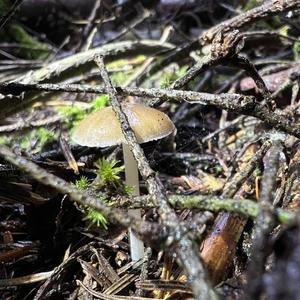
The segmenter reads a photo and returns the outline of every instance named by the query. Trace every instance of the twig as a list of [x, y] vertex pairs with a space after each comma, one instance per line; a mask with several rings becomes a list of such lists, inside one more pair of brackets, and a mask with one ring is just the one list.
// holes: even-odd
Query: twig
[[[217, 95], [208, 93], [202, 93], [198, 92], [177, 90], [152, 88], [150, 89], [134, 87], [124, 87], [116, 86], [115, 89], [118, 95], [135, 96], [139, 97], [156, 98], [156, 97], [161, 99], [175, 101], [186, 101], [190, 103], [209, 105], [215, 105], [223, 109], [233, 109], [235, 112], [238, 107], [242, 107], [242, 110], [251, 109], [254, 104], [254, 97], [241, 95], [242, 94], [225, 93]], [[0, 83], [0, 92], [4, 94], [12, 94], [17, 95], [21, 93], [33, 90], [40, 91], [66, 92], [87, 93], [96, 93], [105, 94], [106, 92], [103, 86], [82, 85], [76, 84], [27, 84], [13, 82], [9, 83]]]
[[285, 185], [285, 189], [284, 194], [282, 201], [282, 207], [285, 208], [289, 206], [293, 206], [295, 204], [293, 203], [298, 203], [299, 196], [300, 192], [300, 171], [299, 167], [300, 155], [300, 150], [298, 142], [294, 147], [294, 153], [290, 160], [287, 173], [287, 181]]
[[[122, 296], [105, 294], [105, 293], [98, 292], [84, 285], [81, 281], [77, 280], [77, 284], [79, 285], [85, 290], [92, 295], [98, 299], [103, 300], [124, 300], [128, 299], [128, 296]], [[147, 299], [151, 300], [155, 300], [155, 298], [149, 298], [133, 296], [130, 296], [130, 299], [135, 300], [147, 300]]]
[[245, 12], [236, 16], [217, 25], [202, 34], [201, 39], [207, 43], [211, 42], [214, 38], [219, 32], [230, 32], [234, 30], [240, 29], [248, 25], [264, 18], [271, 17], [271, 16], [286, 12], [295, 10], [300, 8], [300, 0], [270, 0], [272, 1], [267, 1], [261, 5]]
[[[99, 26], [97, 23], [95, 27], [94, 27], [94, 23], [96, 19], [98, 11], [100, 10], [101, 6], [101, 0], [96, 0], [93, 7], [87, 20], [88, 23], [86, 25], [83, 30], [81, 39], [80, 43], [77, 48], [78, 48], [79, 51], [85, 49], [87, 50], [89, 47], [89, 37], [93, 30], [94, 29], [92, 28], [96, 28]], [[100, 24], [101, 24], [102, 19], [101, 17]], [[87, 38], [87, 42], [86, 40]]]
[[259, 210], [257, 217], [254, 235], [249, 268], [248, 278], [247, 299], [258, 299], [262, 289], [262, 278], [264, 270], [264, 264], [269, 251], [265, 250], [268, 246], [269, 236], [276, 223], [275, 210], [272, 204], [276, 188], [276, 182], [279, 165], [279, 157], [283, 147], [278, 139], [269, 150], [266, 156], [265, 169], [262, 182], [262, 190], [258, 206]]
[[[130, 86], [139, 78], [141, 74], [143, 74], [146, 68], [153, 62], [155, 58], [153, 57], [149, 57], [151, 58], [147, 58], [143, 63], [142, 66], [137, 69], [133, 75], [129, 77], [127, 81], [125, 82], [123, 86]], [[162, 35], [160, 39], [161, 43], [163, 43], [167, 42], [167, 41], [172, 33], [173, 33], [173, 27], [169, 26], [167, 26], [164, 30]]]
[[140, 4], [135, 5], [135, 9], [137, 10], [137, 16], [140, 18], [132, 20], [133, 21], [128, 24], [123, 15], [117, 14], [115, 10], [111, 8], [109, 4], [104, 1], [103, 2], [103, 6], [114, 15], [115, 19], [120, 21], [124, 27], [124, 29], [122, 30], [115, 36], [110, 39], [106, 40], [101, 43], [110, 43], [119, 39], [128, 32], [129, 32], [133, 35], [136, 40], [141, 40], [140, 36], [135, 29], [136, 25], [137, 26], [150, 16], [150, 13]]
[[225, 126], [218, 129], [213, 132], [212, 132], [203, 138], [202, 138], [201, 142], [204, 143], [220, 133], [227, 130], [228, 129], [236, 125], [245, 121], [245, 117], [244, 116], [240, 116], [230, 122], [228, 122]]
[[258, 72], [255, 67], [246, 57], [240, 55], [236, 55], [231, 58], [231, 62], [235, 65], [235, 64], [245, 70], [248, 75], [253, 79], [257, 86], [258, 90], [264, 98], [268, 99], [270, 97], [270, 93], [264, 81]]
[[140, 17], [129, 24], [128, 25], [123, 22], [125, 28], [115, 36], [112, 38], [104, 42], [107, 43], [111, 43], [119, 39], [128, 32], [130, 31], [135, 37], [138, 40], [140, 40], [140, 37], [134, 29], [136, 27], [142, 23], [147, 19], [151, 16], [150, 15], [149, 11], [145, 10], [143, 12], [139, 14]]
[[[56, 61], [45, 66], [38, 70], [29, 72], [24, 75], [13, 79], [17, 82], [28, 83], [36, 83], [50, 80], [57, 81], [61, 81], [65, 79], [88, 70], [93, 66], [92, 62], [94, 55], [99, 54], [105, 55], [107, 61], [116, 58], [135, 56], [137, 54], [150, 54], [154, 55], [160, 51], [173, 48], [172, 44], [166, 43], [162, 44], [162, 43], [155, 41], [142, 40], [138, 42], [122, 42], [106, 45], [73, 55]], [[35, 93], [30, 93], [25, 95], [21, 102], [18, 97], [10, 97], [1, 99], [0, 110], [2, 116], [0, 117], [4, 118], [11, 114], [15, 113], [29, 106], [38, 101], [40, 101], [41, 97]]]
[[[146, 248], [143, 260], [143, 262], [140, 275], [139, 277], [139, 281], [143, 281], [147, 279], [148, 279], [149, 273], [148, 275], [150, 263], [151, 260], [152, 250], [149, 246], [148, 248]], [[145, 294], [143, 290], [139, 288], [138, 287], [135, 294], [140, 297], [145, 295], [143, 294]]]
[[135, 284], [139, 287], [145, 290], [150, 291], [158, 290], [167, 292], [171, 292], [191, 293], [191, 291], [188, 286], [184, 283], [178, 280], [165, 280], [159, 279], [161, 280], [151, 280], [139, 281]]
[[148, 67], [142, 75], [138, 78], [137, 77], [136, 84], [137, 86], [142, 84], [146, 79], [156, 73], [169, 65], [170, 63], [180, 61], [188, 56], [189, 52], [193, 51], [199, 48], [200, 44], [198, 39], [197, 39], [192, 42], [185, 45], [180, 48], [175, 49], [165, 57], [153, 64]]
[[98, 56], [94, 59], [99, 67], [102, 78], [105, 84], [108, 95], [109, 95], [111, 104], [120, 122], [122, 131], [127, 142], [137, 162], [139, 170], [141, 174], [147, 182], [149, 192], [155, 200], [155, 201], [158, 206], [158, 211], [160, 215], [162, 223], [166, 225], [170, 230], [169, 237], [170, 246], [173, 246], [180, 262], [188, 278], [194, 293], [195, 299], [216, 299], [216, 296], [206, 278], [204, 269], [192, 243], [185, 234], [184, 229], [180, 224], [176, 214], [169, 206], [165, 192], [161, 189], [161, 184], [155, 173], [151, 168], [133, 132], [117, 98], [117, 93], [112, 85], [105, 66], [104, 64], [103, 57]]
[[[152, 98], [158, 98], [166, 100], [181, 101], [186, 101], [191, 103], [207, 105], [215, 105], [222, 109], [235, 111], [233, 112], [251, 111], [254, 104], [254, 97], [241, 95], [242, 94], [234, 94], [226, 93], [217, 95], [206, 93], [202, 93], [190, 91], [186, 91], [165, 89], [155, 89], [157, 88], [148, 89], [133, 87], [115, 87], [117, 94]], [[83, 93], [106, 93], [105, 88], [101, 86], [82, 85], [72, 84], [33, 84], [11, 83], [0, 83], [0, 92], [7, 94], [7, 93], [18, 94], [24, 91], [36, 90], [43, 91], [58, 91]]]
[[220, 63], [220, 61], [219, 57], [213, 57], [210, 55], [206, 55], [201, 58], [200, 62], [199, 62], [187, 71], [185, 75], [177, 79], [171, 86], [171, 88], [175, 89], [179, 89], [184, 87], [187, 83], [196, 77], [201, 72], [203, 72], [207, 70], [211, 67], [219, 63]]
[[55, 115], [57, 116], [51, 116], [44, 119], [32, 121], [27, 122], [22, 120], [10, 125], [6, 125], [0, 126], [0, 135], [3, 134], [10, 133], [16, 131], [20, 131], [33, 128], [37, 128], [41, 127], [51, 124], [53, 124], [58, 122], [63, 118], [60, 116]]
[[243, 183], [251, 174], [259, 161], [261, 161], [264, 156], [269, 149], [273, 143], [269, 140], [267, 140], [260, 148], [247, 164], [246, 166], [242, 168], [240, 172], [237, 172], [231, 180], [226, 184], [222, 194], [223, 197], [233, 197], [238, 190], [242, 185]]

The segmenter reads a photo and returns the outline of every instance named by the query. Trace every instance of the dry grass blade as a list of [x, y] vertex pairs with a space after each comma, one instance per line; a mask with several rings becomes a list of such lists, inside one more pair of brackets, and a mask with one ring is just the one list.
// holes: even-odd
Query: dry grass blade
[[0, 287], [14, 286], [18, 285], [22, 285], [31, 284], [37, 282], [45, 281], [48, 277], [52, 275], [53, 271], [48, 271], [50, 272], [44, 272], [33, 274], [15, 278], [7, 279], [1, 279], [0, 282]]
[[147, 280], [145, 281], [140, 281], [136, 282], [136, 286], [141, 289], [149, 291], [153, 291], [153, 290], [157, 289], [161, 290], [165, 292], [170, 292], [170, 291], [174, 292], [178, 292], [187, 293], [191, 294], [192, 292], [188, 285], [180, 281], [172, 280]]
[[73, 169], [75, 174], [78, 175], [79, 173], [79, 169], [76, 161], [66, 140], [64, 136], [62, 135], [61, 135], [59, 140], [59, 144], [63, 154], [67, 161], [71, 169]]
[[155, 298], [138, 297], [134, 296], [123, 296], [109, 295], [94, 291], [85, 286], [81, 281], [77, 280], [76, 282], [84, 289], [91, 294], [96, 297], [102, 300], [131, 300], [129, 299], [136, 300], [155, 300]]
[[111, 295], [111, 294], [115, 294], [119, 292], [125, 288], [133, 282], [138, 278], [138, 275], [132, 274], [127, 274], [123, 276], [117, 281], [104, 291], [104, 294]]
[[94, 247], [93, 251], [97, 257], [99, 264], [99, 268], [104, 270], [107, 275], [107, 277], [112, 283], [115, 282], [120, 279], [120, 278], [106, 258], [96, 249]]
[[112, 282], [109, 280], [107, 275], [104, 270], [99, 271], [92, 266], [91, 264], [80, 259], [78, 259], [84, 272], [85, 273], [90, 275], [100, 286], [100, 287], [105, 289], [111, 286]]

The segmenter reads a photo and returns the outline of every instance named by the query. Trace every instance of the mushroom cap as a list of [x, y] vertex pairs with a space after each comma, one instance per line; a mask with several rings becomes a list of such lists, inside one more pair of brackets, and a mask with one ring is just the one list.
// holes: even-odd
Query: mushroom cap
[[[126, 141], [121, 129], [120, 123], [111, 107], [105, 107], [87, 116], [75, 129], [72, 136], [73, 141], [80, 145], [92, 147], [105, 147], [125, 143]], [[168, 135], [174, 131], [175, 127], [174, 125], [167, 115], [160, 111], [144, 105], [138, 104], [128, 104], [123, 106], [123, 110], [127, 117], [130, 125], [136, 136], [139, 144], [160, 139]]]

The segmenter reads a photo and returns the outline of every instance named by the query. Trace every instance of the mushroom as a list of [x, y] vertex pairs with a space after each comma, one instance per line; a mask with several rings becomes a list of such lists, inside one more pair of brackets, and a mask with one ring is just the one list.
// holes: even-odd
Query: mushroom
[[[139, 196], [139, 176], [137, 163], [132, 153], [127, 144], [121, 129], [120, 123], [111, 107], [105, 107], [87, 116], [75, 129], [72, 137], [73, 141], [83, 146], [96, 147], [107, 147], [122, 144], [125, 169], [125, 175], [126, 183], [134, 188], [133, 195]], [[175, 132], [175, 126], [166, 114], [155, 109], [141, 104], [127, 104], [122, 107], [128, 119], [130, 125], [136, 136], [138, 143], [144, 143], [163, 138]], [[137, 238], [130, 228], [129, 235], [131, 255], [133, 262], [143, 258], [144, 248], [143, 242]], [[141, 209], [133, 209], [128, 212], [137, 217], [141, 218]]]

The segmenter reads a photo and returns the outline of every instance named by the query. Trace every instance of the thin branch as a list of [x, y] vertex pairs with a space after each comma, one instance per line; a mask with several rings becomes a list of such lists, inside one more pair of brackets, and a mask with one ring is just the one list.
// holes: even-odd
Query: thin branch
[[165, 192], [162, 190], [160, 181], [153, 170], [151, 169], [142, 149], [139, 145], [133, 132], [117, 98], [117, 93], [110, 80], [102, 56], [96, 56], [95, 61], [99, 67], [101, 75], [106, 87], [107, 92], [110, 98], [111, 104], [116, 115], [120, 122], [122, 131], [127, 142], [137, 162], [140, 173], [145, 179], [147, 183], [149, 192], [155, 200], [155, 201], [158, 206], [158, 211], [160, 215], [162, 223], [170, 229], [170, 246], [173, 246], [175, 251], [191, 285], [191, 287], [194, 293], [195, 299], [216, 299], [216, 295], [211, 288], [210, 283], [207, 281], [204, 268], [201, 263], [194, 245], [186, 235], [183, 227], [179, 222], [176, 214], [173, 209], [169, 206]]
[[238, 66], [245, 70], [248, 75], [253, 79], [257, 86], [258, 90], [265, 99], [271, 98], [270, 97], [270, 93], [263, 79], [258, 72], [253, 64], [245, 57], [241, 55], [236, 55], [231, 58], [231, 61], [233, 64]]
[[[158, 98], [166, 100], [179, 101], [186, 101], [191, 103], [207, 105], [215, 105], [221, 109], [230, 110], [237, 112], [243, 111], [248, 109], [251, 110], [254, 104], [254, 97], [250, 96], [245, 96], [240, 94], [226, 93], [217, 95], [213, 94], [188, 91], [165, 89], [161, 89], [155, 88], [149, 89], [133, 87], [114, 87], [118, 95], [126, 95], [151, 98]], [[100, 86], [69, 84], [26, 84], [13, 82], [11, 83], [0, 83], [0, 92], [8, 95], [8, 93], [17, 95], [23, 92], [32, 90], [43, 91], [51, 91], [56, 92], [60, 91], [64, 92], [91, 93], [105, 94], [106, 92], [104, 87]]]
[[87, 19], [87, 23], [83, 30], [82, 31], [82, 35], [81, 40], [78, 46], [78, 49], [79, 51], [85, 49], [87, 50], [89, 47], [89, 37], [93, 30], [100, 26], [103, 20], [101, 17], [100, 21], [100, 25], [98, 24], [94, 25], [97, 15], [101, 7], [101, 0], [96, 0], [88, 18]]
[[174, 50], [172, 54], [158, 62], [149, 68], [148, 73], [141, 80], [145, 80], [147, 75], [152, 75], [168, 65], [170, 63], [176, 61], [180, 58], [196, 48], [198, 48], [205, 45], [212, 44], [214, 55], [204, 56], [200, 62], [196, 64], [183, 76], [174, 83], [173, 88], [181, 88], [194, 78], [207, 69], [208, 67], [222, 63], [226, 57], [229, 57], [233, 54], [238, 53], [241, 45], [240, 42], [245, 37], [247, 37], [247, 33], [244, 35], [239, 33], [239, 29], [258, 20], [289, 11], [294, 11], [300, 8], [300, 0], [272, 0], [232, 18], [221, 23], [202, 33], [198, 40], [194, 41], [180, 49]]
[[37, 128], [56, 123], [60, 121], [61, 121], [62, 117], [58, 115], [54, 115], [56, 116], [51, 116], [43, 119], [31, 121], [26, 121], [21, 120], [13, 124], [0, 126], [0, 135], [13, 132], [16, 131], [20, 131], [28, 129]]
[[[206, 211], [217, 212], [226, 211], [224, 212], [233, 213], [249, 218], [256, 219], [260, 211], [260, 208], [257, 202], [252, 200], [246, 199], [241, 199], [225, 198], [216, 196], [206, 195], [171, 195], [167, 197], [169, 202], [175, 209], [198, 209]], [[138, 208], [142, 208], [147, 209], [156, 207], [153, 201], [153, 198], [149, 195], [144, 196], [140, 196], [129, 199], [121, 199], [120, 202], [121, 207]], [[275, 208], [274, 212], [278, 221], [284, 224], [293, 224], [296, 220], [296, 214], [280, 208]]]
[[272, 143], [270, 140], [266, 140], [260, 148], [251, 159], [240, 171], [236, 173], [233, 177], [225, 186], [222, 195], [224, 197], [233, 197], [245, 181], [251, 174], [256, 166], [258, 162], [260, 162], [266, 153], [269, 149], [271, 147]]
[[[218, 108], [233, 112], [255, 117], [259, 119], [269, 126], [300, 138], [300, 125], [290, 120], [286, 116], [270, 110], [269, 105], [255, 101], [255, 98], [251, 96], [246, 96], [239, 94], [224, 93], [218, 95], [188, 91], [161, 89], [148, 89], [132, 87], [115, 87], [116, 93], [119, 95], [127, 95], [152, 98], [161, 98], [166, 100], [181, 101], [185, 101], [196, 104], [210, 105], [214, 105]], [[0, 93], [11, 93], [18, 94], [24, 91], [33, 90], [56, 91], [75, 92], [79, 93], [83, 92], [90, 93], [105, 93], [105, 89], [102, 87], [97, 87], [88, 85], [60, 84], [31, 84], [9, 83], [2, 83], [0, 86]], [[9, 99], [2, 99], [0, 105], [0, 116], [5, 117], [9, 114], [8, 111], [14, 104], [19, 105], [23, 104], [21, 99], [17, 98]]]
[[202, 34], [201, 39], [207, 43], [211, 42], [214, 38], [219, 32], [230, 32], [233, 30], [241, 29], [247, 25], [257, 22], [259, 20], [270, 17], [290, 11], [294, 11], [300, 8], [300, 0], [272, 0], [270, 1], [266, 1], [263, 4], [236, 16], [217, 25]]
[[279, 140], [277, 140], [267, 153], [265, 163], [265, 169], [262, 182], [262, 188], [261, 195], [258, 206], [259, 207], [254, 234], [252, 250], [250, 263], [248, 273], [248, 289], [247, 299], [257, 299], [262, 291], [262, 278], [264, 271], [265, 260], [266, 260], [268, 253], [267, 249], [269, 241], [269, 236], [276, 224], [275, 210], [272, 204], [276, 189], [277, 174], [279, 166], [279, 157], [282, 150], [282, 146]]

